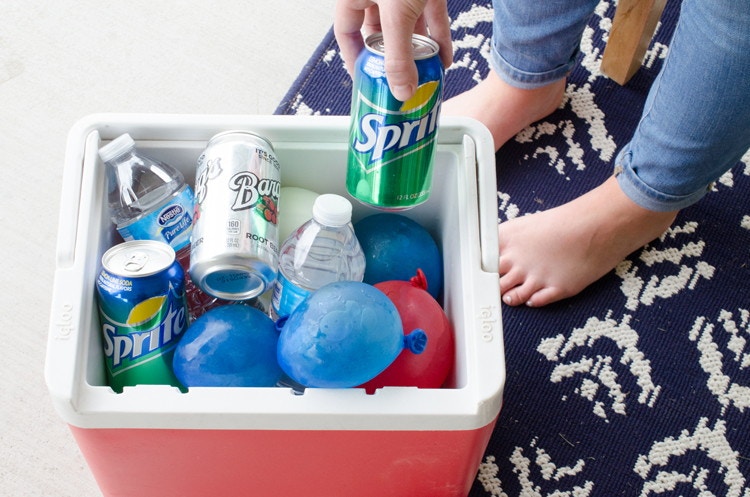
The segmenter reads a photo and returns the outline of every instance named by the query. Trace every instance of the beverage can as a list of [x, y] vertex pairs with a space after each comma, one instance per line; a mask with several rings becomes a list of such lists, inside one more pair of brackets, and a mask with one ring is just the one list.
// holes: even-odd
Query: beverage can
[[419, 76], [416, 94], [405, 102], [398, 101], [390, 91], [385, 75], [383, 35], [379, 32], [368, 37], [356, 64], [352, 100], [346, 184], [349, 194], [364, 204], [385, 210], [404, 210], [425, 202], [430, 195], [440, 107], [442, 100], [444, 70], [438, 55], [439, 46], [426, 36], [412, 35], [412, 45]]
[[247, 300], [263, 294], [273, 283], [276, 277], [278, 258], [278, 241], [277, 210], [280, 188], [280, 165], [270, 141], [256, 134], [245, 131], [227, 131], [216, 135], [209, 141], [197, 163], [195, 190], [195, 209], [190, 258], [190, 277], [203, 291], [220, 299], [233, 300]]
[[164, 242], [145, 240], [136, 240], [118, 244], [106, 251], [102, 257], [102, 267], [97, 278], [96, 287], [106, 371], [109, 384], [116, 392], [122, 392], [123, 387], [141, 384], [164, 384], [182, 387], [172, 371], [172, 360], [175, 347], [189, 323], [184, 284], [184, 271], [176, 260], [174, 250]]
[[168, 243], [176, 252], [176, 257], [185, 272], [186, 297], [192, 321], [210, 309], [224, 302], [201, 291], [189, 277], [189, 258], [194, 208], [194, 196], [192, 188], [185, 182], [184, 175], [173, 166], [144, 154], [136, 148], [135, 141], [128, 133], [124, 133], [99, 149], [99, 155], [107, 166], [108, 182], [108, 200], [111, 218], [123, 240], [155, 240]]

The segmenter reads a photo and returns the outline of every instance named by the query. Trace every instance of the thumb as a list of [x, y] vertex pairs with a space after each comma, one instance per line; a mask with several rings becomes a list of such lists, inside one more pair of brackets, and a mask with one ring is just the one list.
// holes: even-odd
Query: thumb
[[418, 83], [418, 76], [416, 64], [414, 60], [414, 51], [412, 43], [412, 34], [424, 8], [424, 1], [395, 0], [388, 8], [380, 7], [381, 22], [385, 55], [385, 69], [390, 89], [396, 99], [403, 101], [408, 100], [416, 91]]
[[[393, 50], [386, 50], [385, 57], [385, 69], [388, 82], [391, 92], [395, 98], [403, 102], [412, 97], [416, 91], [418, 83], [418, 72], [413, 57], [411, 57], [412, 51], [411, 42], [409, 39], [409, 45], [402, 45]], [[384, 43], [387, 48], [389, 43], [384, 36]]]
[[406, 43], [400, 43], [395, 45], [384, 36], [385, 56], [385, 71], [390, 89], [395, 98], [403, 102], [409, 99], [416, 91], [418, 83], [418, 74], [415, 62], [412, 55], [413, 51], [410, 36]]

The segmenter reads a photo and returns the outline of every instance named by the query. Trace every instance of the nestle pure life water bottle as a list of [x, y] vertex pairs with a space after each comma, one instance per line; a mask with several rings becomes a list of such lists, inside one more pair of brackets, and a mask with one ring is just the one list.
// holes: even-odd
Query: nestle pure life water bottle
[[[189, 266], [190, 238], [192, 232], [194, 199], [193, 190], [186, 184], [183, 173], [169, 165], [138, 153], [131, 135], [125, 133], [99, 149], [99, 155], [108, 168], [108, 201], [112, 221], [124, 240], [155, 240], [167, 243], [175, 250], [178, 259], [186, 274]], [[192, 318], [196, 317], [218, 301], [202, 292], [186, 277], [186, 292]]]
[[329, 283], [340, 281], [363, 281], [365, 267], [365, 256], [355, 234], [351, 223], [352, 205], [346, 198], [333, 194], [324, 194], [317, 197], [313, 205], [313, 217], [294, 232], [285, 240], [280, 249], [278, 276], [274, 287], [272, 303], [272, 315], [275, 319], [287, 317], [310, 293]]

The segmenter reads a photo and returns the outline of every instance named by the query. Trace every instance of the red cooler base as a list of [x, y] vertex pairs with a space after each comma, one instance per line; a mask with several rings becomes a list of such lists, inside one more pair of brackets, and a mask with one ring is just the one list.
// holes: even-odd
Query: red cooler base
[[86, 429], [70, 427], [105, 497], [190, 497], [227, 496], [384, 497], [388, 496], [419, 497], [464, 497], [469, 491], [495, 423], [467, 431], [341, 431], [102, 429]]

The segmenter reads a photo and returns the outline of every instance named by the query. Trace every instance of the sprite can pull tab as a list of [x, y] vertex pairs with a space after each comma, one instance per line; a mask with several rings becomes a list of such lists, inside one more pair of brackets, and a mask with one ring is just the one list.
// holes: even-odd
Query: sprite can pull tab
[[354, 78], [346, 185], [349, 193], [362, 203], [385, 210], [405, 210], [427, 201], [430, 193], [440, 107], [442, 99], [444, 71], [438, 55], [439, 45], [428, 37], [412, 35], [412, 45], [419, 76], [417, 92], [406, 102], [399, 101], [391, 93], [385, 76], [383, 35], [377, 32], [366, 39], [365, 47], [357, 60]]

